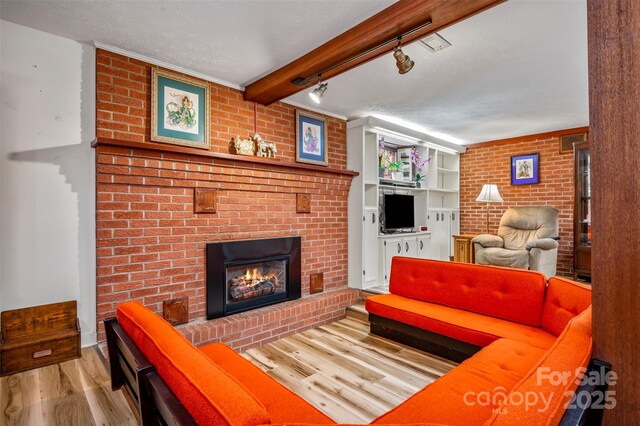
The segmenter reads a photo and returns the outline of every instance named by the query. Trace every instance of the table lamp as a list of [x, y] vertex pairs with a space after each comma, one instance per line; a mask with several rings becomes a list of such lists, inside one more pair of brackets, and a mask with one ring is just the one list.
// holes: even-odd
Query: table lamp
[[480, 194], [475, 201], [486, 202], [486, 222], [487, 224], [486, 229], [486, 233], [489, 234], [489, 202], [504, 202], [503, 198], [501, 197], [497, 188], [497, 185], [493, 184], [484, 184]]

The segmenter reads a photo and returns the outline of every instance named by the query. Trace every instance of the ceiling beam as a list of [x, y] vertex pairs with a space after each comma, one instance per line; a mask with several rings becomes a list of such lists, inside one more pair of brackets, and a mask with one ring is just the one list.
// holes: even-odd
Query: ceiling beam
[[[294, 61], [246, 86], [244, 94], [245, 101], [253, 101], [266, 105], [285, 98], [316, 84], [316, 76], [322, 72], [322, 79], [326, 80], [392, 51], [396, 45], [395, 39], [402, 35], [402, 43], [405, 45], [503, 2], [504, 0], [401, 0]], [[296, 79], [309, 80], [303, 85], [292, 83]]]

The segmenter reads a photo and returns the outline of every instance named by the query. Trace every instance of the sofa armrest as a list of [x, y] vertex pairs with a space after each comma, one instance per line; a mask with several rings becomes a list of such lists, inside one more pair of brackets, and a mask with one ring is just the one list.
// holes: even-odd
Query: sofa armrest
[[558, 241], [551, 238], [541, 238], [543, 239], [534, 240], [527, 243], [525, 247], [528, 251], [534, 248], [538, 248], [544, 250], [550, 250], [558, 248]]
[[501, 237], [493, 235], [487, 234], [482, 234], [477, 236], [472, 239], [472, 243], [481, 245], [481, 246], [486, 248], [491, 247], [497, 247], [502, 248], [504, 245], [504, 241]]

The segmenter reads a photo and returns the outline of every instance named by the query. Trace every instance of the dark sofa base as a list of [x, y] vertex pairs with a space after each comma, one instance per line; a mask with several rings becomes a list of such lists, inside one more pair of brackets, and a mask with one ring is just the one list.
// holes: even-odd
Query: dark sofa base
[[371, 333], [424, 351], [456, 362], [461, 362], [469, 358], [483, 348], [481, 347], [464, 342], [436, 333], [370, 313], [369, 317]]

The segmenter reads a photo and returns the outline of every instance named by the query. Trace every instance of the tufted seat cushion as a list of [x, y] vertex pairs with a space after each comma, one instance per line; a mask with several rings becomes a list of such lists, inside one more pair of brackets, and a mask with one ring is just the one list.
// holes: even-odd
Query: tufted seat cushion
[[400, 257], [393, 257], [390, 280], [390, 293], [419, 301], [429, 302], [478, 313], [518, 323], [537, 327], [541, 326], [541, 315], [545, 291], [546, 281], [544, 275], [539, 272], [489, 266]]
[[564, 279], [553, 277], [549, 281], [542, 314], [542, 327], [550, 333], [557, 336], [564, 330], [569, 321], [587, 309], [591, 304], [591, 287], [587, 285]]
[[480, 346], [486, 346], [502, 337], [525, 342], [535, 347], [545, 349], [551, 346], [554, 340], [554, 336], [539, 327], [534, 327], [506, 320], [433, 303], [425, 302], [393, 294], [371, 296], [366, 299], [366, 308], [369, 313], [377, 315], [475, 345]]
[[492, 416], [492, 409], [498, 407], [491, 402], [500, 402], [500, 398], [483, 398], [484, 395], [507, 395], [541, 358], [546, 351], [512, 339], [500, 339], [483, 349], [441, 378], [437, 380], [396, 408], [374, 420], [371, 424], [413, 423], [434, 423], [452, 425], [460, 425], [481, 424]]
[[[562, 331], [550, 349], [540, 358], [536, 364], [520, 381], [512, 390], [512, 395], [516, 396], [507, 398], [505, 405], [484, 424], [501, 425], [558, 425], [571, 398], [581, 379], [592, 353], [592, 310], [590, 305], [584, 312], [572, 319]], [[517, 396], [534, 392], [539, 396], [534, 403], [526, 404], [518, 403]]]

